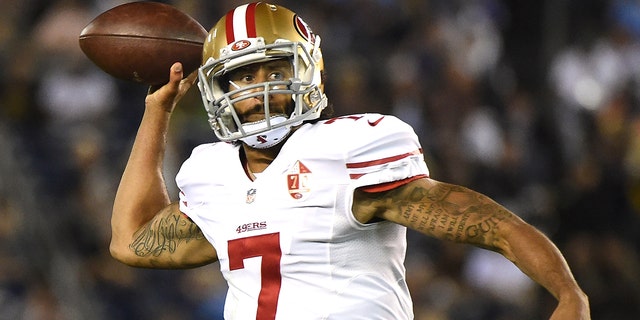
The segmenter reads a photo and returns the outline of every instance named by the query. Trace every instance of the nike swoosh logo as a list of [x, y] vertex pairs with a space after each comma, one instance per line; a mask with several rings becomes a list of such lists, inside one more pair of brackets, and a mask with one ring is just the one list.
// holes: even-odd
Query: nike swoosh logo
[[368, 120], [368, 124], [373, 127], [374, 127], [380, 123], [380, 121], [386, 116], [381, 116], [380, 118], [373, 122], [370, 120]]

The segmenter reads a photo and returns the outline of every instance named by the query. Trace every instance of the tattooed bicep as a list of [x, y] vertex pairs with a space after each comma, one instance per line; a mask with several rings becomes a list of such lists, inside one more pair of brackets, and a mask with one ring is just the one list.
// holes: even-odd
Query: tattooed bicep
[[172, 254], [176, 252], [180, 246], [188, 243], [193, 240], [205, 240], [204, 236], [201, 230], [193, 221], [180, 211], [178, 204], [172, 204], [164, 209], [142, 228], [136, 232], [130, 247], [137, 256], [159, 256], [166, 253]]
[[513, 216], [510, 212], [484, 195], [458, 185], [443, 183], [429, 179], [421, 179], [389, 192], [385, 195], [387, 209], [384, 218], [404, 225], [415, 230], [438, 238], [461, 242], [473, 243], [483, 246], [490, 247], [499, 239], [495, 237], [498, 227], [502, 221]]

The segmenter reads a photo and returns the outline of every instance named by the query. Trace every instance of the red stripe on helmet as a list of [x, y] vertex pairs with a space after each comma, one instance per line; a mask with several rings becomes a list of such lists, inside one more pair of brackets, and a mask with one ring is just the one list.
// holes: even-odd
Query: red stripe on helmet
[[235, 10], [235, 9], [228, 12], [225, 19], [226, 29], [226, 36], [227, 44], [233, 43], [235, 40], [233, 22], [233, 18]]
[[257, 37], [256, 25], [255, 14], [255, 10], [258, 3], [252, 3], [248, 5], [245, 18], [247, 31], [247, 35], [249, 38], [253, 38]]

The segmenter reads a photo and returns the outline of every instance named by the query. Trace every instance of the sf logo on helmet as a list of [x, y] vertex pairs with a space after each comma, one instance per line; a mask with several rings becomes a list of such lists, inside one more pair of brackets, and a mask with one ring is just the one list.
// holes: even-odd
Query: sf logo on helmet
[[301, 36], [312, 44], [316, 43], [315, 42], [315, 35], [311, 29], [300, 17], [296, 15], [294, 19], [294, 23], [296, 30]]
[[248, 47], [251, 45], [251, 42], [245, 39], [235, 42], [231, 47], [232, 51], [239, 51]]

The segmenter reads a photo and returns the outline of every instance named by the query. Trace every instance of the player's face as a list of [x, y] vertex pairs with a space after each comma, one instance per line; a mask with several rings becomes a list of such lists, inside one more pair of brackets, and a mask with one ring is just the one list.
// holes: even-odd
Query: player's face
[[[249, 86], [271, 81], [285, 81], [292, 78], [292, 67], [290, 63], [287, 59], [282, 59], [253, 64], [236, 69], [230, 72], [227, 76], [230, 91], [247, 88]], [[259, 121], [265, 118], [263, 95], [245, 99], [234, 103], [234, 107], [242, 123]], [[269, 99], [269, 111], [271, 115], [281, 114], [286, 116], [290, 106], [293, 102], [290, 94], [284, 94], [270, 93], [268, 97]], [[264, 88], [260, 87], [244, 91], [231, 96], [232, 99], [251, 93], [258, 92], [263, 92]], [[270, 86], [270, 90], [281, 89], [285, 89], [285, 85]]]

